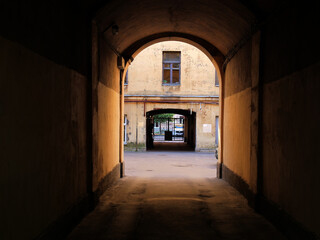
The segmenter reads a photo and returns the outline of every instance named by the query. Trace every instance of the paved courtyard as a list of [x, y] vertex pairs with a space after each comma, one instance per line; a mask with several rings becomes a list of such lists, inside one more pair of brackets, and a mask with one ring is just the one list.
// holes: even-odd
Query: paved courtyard
[[125, 164], [125, 176], [148, 177], [159, 178], [163, 177], [170, 178], [212, 178], [216, 177], [216, 168], [217, 160], [213, 153], [185, 152], [175, 152], [155, 151], [150, 152], [124, 152]]

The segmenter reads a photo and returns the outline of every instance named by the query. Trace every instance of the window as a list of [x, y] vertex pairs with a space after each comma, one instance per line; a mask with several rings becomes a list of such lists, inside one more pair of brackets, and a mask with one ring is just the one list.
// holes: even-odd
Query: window
[[180, 85], [180, 52], [163, 52], [163, 77], [162, 84], [165, 85]]
[[215, 142], [216, 146], [218, 146], [219, 140], [219, 116], [216, 116], [215, 121]]
[[128, 74], [129, 70], [127, 70], [124, 82], [124, 85], [128, 85]]
[[128, 123], [127, 116], [125, 113], [124, 118], [124, 140], [123, 138], [124, 142], [124, 145], [128, 144], [127, 143], [127, 125]]
[[217, 86], [219, 86], [219, 81], [217, 73], [216, 69], [215, 71], [214, 69], [215, 73], [215, 86], [219, 87]]

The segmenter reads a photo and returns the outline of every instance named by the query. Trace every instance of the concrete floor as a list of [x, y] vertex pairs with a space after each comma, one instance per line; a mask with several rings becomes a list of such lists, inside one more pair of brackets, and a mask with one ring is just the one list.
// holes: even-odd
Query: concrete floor
[[153, 144], [153, 148], [148, 151], [151, 151], [187, 151], [194, 151], [194, 148], [190, 146], [185, 142], [175, 142], [169, 141], [171, 142], [154, 142]]
[[169, 178], [167, 177], [176, 178], [209, 178], [216, 177], [216, 165], [217, 161], [213, 153], [185, 152], [175, 151], [177, 152], [153, 151], [147, 152], [125, 152], [125, 175], [129, 177], [135, 176], [138, 177]]
[[249, 208], [245, 199], [233, 188], [224, 181], [215, 178], [215, 161], [214, 154], [189, 152], [151, 152], [133, 153], [125, 153], [126, 169], [126, 176], [121, 179], [102, 195], [101, 202], [92, 213], [87, 216], [74, 230], [67, 239], [72, 240], [82, 240], [86, 239], [95, 240], [109, 239], [116, 240], [124, 239], [169, 240], [177, 239], [186, 240], [190, 239], [200, 240], [205, 239], [226, 240], [233, 239], [271, 240], [285, 239], [269, 222]]

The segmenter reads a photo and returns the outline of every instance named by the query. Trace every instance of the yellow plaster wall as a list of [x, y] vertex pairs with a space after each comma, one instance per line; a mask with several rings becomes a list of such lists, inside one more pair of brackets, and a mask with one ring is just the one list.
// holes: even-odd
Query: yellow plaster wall
[[93, 163], [93, 191], [97, 190], [99, 185], [109, 172], [110, 173], [119, 162], [119, 154], [120, 149], [119, 145], [120, 139], [120, 84], [120, 72], [117, 66], [117, 57], [103, 41], [100, 41], [100, 46], [101, 50], [100, 54], [100, 68], [99, 81], [96, 80], [94, 87], [94, 91], [93, 95], [96, 99], [93, 104], [94, 110], [94, 144], [93, 148], [94, 152]]
[[[219, 95], [219, 88], [215, 86], [215, 70], [213, 64], [203, 52], [189, 44], [176, 41], [165, 41], [152, 45], [140, 52], [129, 67], [128, 74], [128, 80], [129, 84], [125, 88], [125, 94], [136, 94], [181, 95]], [[162, 51], [181, 51], [181, 82], [180, 86], [162, 86]]]
[[[128, 84], [125, 88], [125, 95], [145, 95], [188, 96], [219, 96], [219, 87], [215, 87], [215, 70], [213, 64], [205, 54], [194, 46], [186, 43], [175, 41], [166, 41], [152, 45], [140, 52], [129, 67], [128, 73]], [[186, 103], [175, 104], [159, 103], [146, 103], [145, 112], [159, 108], [166, 108], [185, 109], [197, 112], [196, 123], [196, 150], [202, 150], [213, 149], [215, 145], [215, 117], [219, 115], [219, 106], [210, 104], [201, 104], [201, 111], [200, 104], [196, 103], [192, 104]], [[134, 143], [145, 144], [146, 138], [146, 122], [144, 114], [144, 103], [139, 103], [126, 102], [124, 114], [127, 114], [129, 123], [127, 129], [128, 143]], [[179, 86], [162, 86], [162, 57], [163, 51], [181, 51], [181, 81]], [[211, 133], [203, 133], [203, 124], [211, 124]], [[199, 101], [207, 101], [213, 99], [196, 98], [192, 98]], [[168, 98], [158, 98], [158, 100], [163, 100]]]
[[144, 144], [145, 146], [146, 140], [146, 119], [144, 115], [144, 107], [143, 103], [125, 103], [124, 112], [127, 116], [128, 123], [127, 124], [127, 142], [129, 143], [133, 143]]
[[251, 171], [251, 132], [252, 102], [252, 73], [251, 69], [253, 60], [252, 49], [253, 44], [250, 41], [240, 50], [228, 64], [226, 69], [224, 90], [225, 94], [224, 103], [224, 115], [223, 132], [224, 136], [223, 141], [223, 165], [244, 180], [253, 192], [256, 185], [250, 178], [256, 179], [256, 171]]
[[98, 96], [99, 94], [98, 115], [98, 141], [99, 145], [98, 158], [100, 167], [97, 170], [98, 174], [100, 177], [95, 185], [114, 168], [119, 162], [119, 134], [120, 128], [119, 119], [120, 111], [119, 94], [113, 90], [100, 83], [99, 82]]
[[[196, 151], [208, 150], [212, 150], [215, 146], [215, 117], [219, 115], [219, 106], [210, 104], [202, 104], [200, 109], [200, 104], [192, 104], [184, 103], [178, 104], [156, 103], [146, 103], [145, 110], [147, 112], [152, 110], [161, 108], [166, 109], [170, 108], [173, 109], [181, 109], [188, 110], [192, 109], [193, 112], [196, 112]], [[144, 115], [144, 103], [126, 103], [124, 111], [128, 118], [127, 133], [128, 139], [127, 143], [136, 143], [136, 133], [138, 134], [137, 141], [140, 144], [145, 144], [146, 140], [146, 119]], [[203, 132], [203, 124], [212, 124], [211, 129], [211, 133], [207, 133]]]
[[235, 173], [240, 176], [248, 183], [250, 182], [250, 121], [251, 113], [250, 109], [251, 97], [251, 89], [246, 89], [231, 96], [225, 98], [224, 132], [225, 136], [224, 141], [224, 164]]

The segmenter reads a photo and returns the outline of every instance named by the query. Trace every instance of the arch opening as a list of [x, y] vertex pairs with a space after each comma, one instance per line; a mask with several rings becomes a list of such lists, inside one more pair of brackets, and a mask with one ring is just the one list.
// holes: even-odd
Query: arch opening
[[[130, 127], [125, 122], [126, 126], [124, 140], [125, 144], [124, 150], [153, 150], [155, 145], [153, 143], [154, 136], [156, 138], [155, 142], [159, 142], [160, 139], [177, 143], [176, 139], [185, 143], [188, 150], [215, 152], [218, 146], [218, 141], [214, 140], [219, 136], [217, 132], [219, 128], [216, 124], [215, 119], [220, 115], [219, 104], [219, 97], [221, 89], [217, 70], [215, 69], [211, 59], [200, 49], [188, 43], [179, 41], [162, 41], [155, 43], [149, 43], [150, 47], [142, 46], [143, 50], [138, 54], [127, 72], [124, 76], [124, 113], [129, 121], [131, 126], [131, 130], [127, 131]], [[183, 137], [178, 137], [175, 130], [175, 121], [179, 121], [179, 117], [174, 117], [174, 114], [179, 114], [184, 116], [185, 126]], [[154, 115], [158, 114], [172, 114], [171, 119], [163, 120], [165, 123], [161, 124], [154, 121]], [[154, 131], [160, 130], [150, 126], [156, 123], [161, 125], [160, 133], [154, 135]], [[170, 54], [173, 54], [176, 59], [170, 60]], [[172, 137], [166, 137], [165, 129]], [[131, 111], [133, 107], [136, 111]]]
[[217, 72], [219, 84], [219, 86], [222, 86], [223, 73], [222, 69], [223, 63], [225, 59], [224, 55], [213, 45], [205, 40], [190, 34], [186, 34], [174, 32], [163, 32], [165, 33], [156, 34], [148, 36], [135, 42], [125, 49], [121, 54], [125, 61], [124, 71], [122, 77], [122, 82], [126, 82], [125, 81], [126, 74], [130, 65], [139, 54], [145, 49], [155, 44], [167, 41], [176, 41], [186, 43], [191, 45], [200, 50], [204, 54], [209, 58]]

